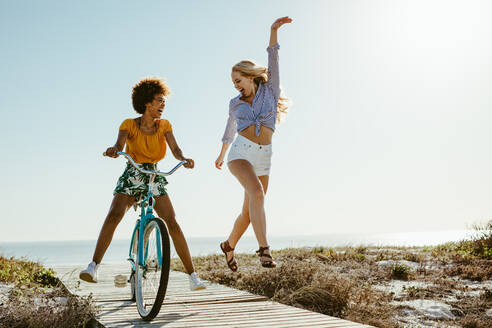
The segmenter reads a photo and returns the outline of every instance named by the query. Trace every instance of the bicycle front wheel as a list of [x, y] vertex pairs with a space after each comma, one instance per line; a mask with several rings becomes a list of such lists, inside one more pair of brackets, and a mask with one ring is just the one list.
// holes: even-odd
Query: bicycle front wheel
[[137, 252], [137, 262], [135, 275], [136, 281], [136, 301], [138, 311], [143, 320], [150, 321], [159, 313], [166, 291], [168, 282], [170, 266], [170, 245], [168, 231], [163, 221], [158, 218], [154, 218], [144, 227], [143, 259], [139, 258], [140, 251]]

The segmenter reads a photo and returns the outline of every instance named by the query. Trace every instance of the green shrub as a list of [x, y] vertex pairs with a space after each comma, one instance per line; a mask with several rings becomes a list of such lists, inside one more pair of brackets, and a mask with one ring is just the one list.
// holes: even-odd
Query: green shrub
[[28, 261], [24, 259], [5, 258], [0, 256], [0, 282], [13, 283], [19, 286], [26, 286], [37, 285], [41, 287], [53, 287], [61, 283], [55, 275], [53, 270], [43, 268], [39, 263]]
[[396, 263], [391, 266], [391, 277], [395, 279], [402, 280], [408, 280], [410, 273], [410, 268], [407, 266], [403, 264], [399, 263]]
[[478, 234], [470, 240], [466, 240], [458, 243], [458, 250], [466, 254], [470, 254], [481, 258], [488, 259], [492, 259], [492, 219], [486, 223], [481, 225], [477, 224], [473, 227]]

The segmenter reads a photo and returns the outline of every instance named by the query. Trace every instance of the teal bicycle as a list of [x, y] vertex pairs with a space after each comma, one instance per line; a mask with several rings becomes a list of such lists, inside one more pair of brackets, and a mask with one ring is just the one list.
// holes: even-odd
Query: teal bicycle
[[187, 161], [182, 161], [168, 172], [152, 171], [141, 169], [135, 162], [130, 155], [124, 152], [117, 152], [117, 154], [126, 157], [129, 162], [140, 172], [144, 174], [150, 175], [147, 196], [135, 206], [140, 206], [141, 211], [132, 234], [128, 260], [131, 265], [131, 272], [129, 280], [131, 289], [131, 295], [132, 301], [136, 302], [138, 311], [143, 320], [148, 321], [152, 320], [159, 312], [166, 293], [170, 268], [170, 244], [168, 230], [163, 220], [154, 216], [153, 211], [154, 200], [153, 198], [152, 187], [156, 176], [168, 176], [172, 174]]

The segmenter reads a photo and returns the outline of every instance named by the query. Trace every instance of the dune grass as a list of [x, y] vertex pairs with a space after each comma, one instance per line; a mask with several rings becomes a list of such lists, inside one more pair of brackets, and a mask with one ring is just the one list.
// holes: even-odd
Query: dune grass
[[470, 240], [466, 240], [456, 244], [456, 249], [464, 254], [469, 254], [473, 256], [478, 257], [485, 259], [492, 259], [492, 219], [490, 221], [484, 224], [477, 224], [473, 226], [474, 230], [476, 231], [476, 235]]
[[[393, 307], [389, 303], [390, 299], [383, 292], [370, 288], [370, 280], [363, 281], [362, 277], [365, 276], [366, 256], [356, 249], [348, 248], [343, 253], [330, 249], [289, 249], [273, 252], [273, 256], [279, 264], [276, 269], [265, 269], [259, 266], [258, 257], [252, 255], [240, 254], [236, 255], [240, 268], [235, 274], [226, 267], [223, 255], [216, 255], [194, 258], [195, 266], [204, 279], [268, 297], [272, 300], [317, 312], [359, 322], [363, 322], [382, 327], [393, 327], [385, 323], [393, 311]], [[182, 265], [177, 259], [173, 259], [173, 268], [183, 271]], [[344, 272], [351, 272], [354, 276], [344, 274]], [[378, 272], [374, 278], [378, 278], [382, 273]], [[368, 288], [360, 288], [360, 282]]]
[[38, 263], [29, 261], [23, 259], [7, 258], [0, 256], [0, 282], [9, 288], [8, 294], [3, 296], [4, 301], [0, 306], [0, 327], [24, 327], [28, 328], [49, 327], [84, 327], [91, 324], [96, 312], [94, 304], [91, 297], [80, 297], [72, 295], [55, 275], [53, 270], [45, 268]]
[[[266, 269], [261, 267], [257, 256], [248, 254], [235, 254], [240, 268], [235, 274], [227, 268], [223, 254], [194, 258], [194, 264], [201, 277], [207, 280], [267, 297], [278, 302], [378, 327], [392, 327], [415, 326], [413, 319], [426, 321], [423, 317], [415, 314], [415, 318], [410, 318], [408, 306], [402, 305], [404, 301], [420, 299], [437, 301], [451, 305], [454, 319], [434, 320], [437, 326], [489, 327], [492, 317], [487, 317], [485, 312], [492, 307], [492, 288], [484, 286], [474, 290], [472, 284], [492, 280], [492, 258], [488, 246], [492, 239], [492, 225], [488, 224], [488, 232], [475, 239], [432, 247], [354, 247], [334, 248], [322, 247], [276, 250], [272, 255], [279, 265], [274, 269]], [[397, 281], [408, 284], [419, 282], [420, 286], [405, 285], [400, 293], [395, 293], [386, 287]], [[185, 271], [179, 259], [172, 259], [173, 270]], [[389, 261], [394, 264], [390, 265], [380, 265]]]

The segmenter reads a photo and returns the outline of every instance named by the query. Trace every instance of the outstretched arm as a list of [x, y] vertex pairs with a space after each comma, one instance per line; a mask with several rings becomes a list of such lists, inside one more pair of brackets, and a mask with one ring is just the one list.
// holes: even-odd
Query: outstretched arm
[[292, 19], [287, 16], [286, 16], [276, 20], [271, 26], [269, 48], [270, 46], [270, 48], [274, 46], [278, 43], [277, 32], [277, 30], [284, 24], [293, 22], [292, 21]]

